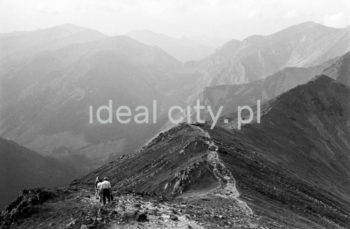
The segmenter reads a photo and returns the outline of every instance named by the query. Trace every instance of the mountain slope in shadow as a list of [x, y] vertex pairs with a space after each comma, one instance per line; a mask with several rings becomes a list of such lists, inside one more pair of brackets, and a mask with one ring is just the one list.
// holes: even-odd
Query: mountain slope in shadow
[[0, 184], [0, 208], [4, 207], [8, 203], [15, 198], [22, 189], [27, 189], [41, 186], [50, 187], [54, 187], [66, 185], [71, 181], [71, 179], [80, 175], [69, 163], [62, 162], [52, 158], [42, 156], [37, 153], [19, 145], [12, 141], [0, 138]]

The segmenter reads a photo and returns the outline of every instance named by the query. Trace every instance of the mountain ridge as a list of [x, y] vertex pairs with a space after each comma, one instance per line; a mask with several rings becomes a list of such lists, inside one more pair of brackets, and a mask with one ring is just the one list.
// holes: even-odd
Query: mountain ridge
[[[154, 46], [158, 46], [177, 59], [183, 62], [198, 60], [208, 56], [215, 51], [216, 47], [211, 44], [207, 44], [195, 42], [187, 38], [176, 38], [166, 35], [148, 30], [135, 30], [137, 31], [132, 31], [126, 34], [128, 36], [134, 39], [149, 45]], [[219, 46], [219, 44], [216, 45]]]
[[350, 28], [341, 29], [328, 27], [314, 23], [302, 23], [266, 36], [258, 35], [251, 36], [241, 41], [237, 40], [230, 41], [225, 44], [213, 54], [205, 59], [187, 64], [188, 71], [192, 71], [202, 75], [201, 79], [197, 81], [197, 96], [200, 92], [201, 88], [223, 84], [242, 84], [265, 78], [270, 75], [287, 67], [313, 67], [335, 58], [343, 55], [350, 50]]
[[[239, 190], [239, 196], [257, 213], [272, 218], [280, 209], [289, 210], [287, 214], [282, 213], [278, 217], [285, 223], [302, 218], [313, 221], [299, 228], [318, 227], [326, 227], [344, 228], [348, 225], [350, 204], [348, 194], [350, 178], [349, 164], [350, 160], [348, 153], [350, 142], [349, 122], [350, 106], [348, 99], [350, 95], [350, 88], [324, 75], [308, 83], [297, 87], [279, 96], [264, 106], [261, 124], [248, 124], [240, 131], [231, 131], [219, 127], [212, 130], [207, 125], [181, 125], [161, 134], [150, 143], [142, 152], [124, 157], [91, 173], [73, 184], [92, 184], [95, 175], [109, 176], [117, 191], [131, 190], [152, 195], [164, 195], [168, 197], [192, 198], [215, 195], [228, 198]], [[228, 171], [233, 174], [234, 179], [237, 180], [238, 188], [230, 185]], [[216, 152], [220, 161], [212, 162], [217, 159]]]
[[[79, 227], [88, 224], [110, 226], [115, 225], [130, 226], [137, 222], [140, 212], [150, 218], [149, 223], [164, 224], [161, 214], [172, 214], [178, 217], [183, 217], [182, 212], [190, 214], [188, 219], [206, 227], [222, 227], [231, 225], [249, 228], [262, 226], [273, 228], [346, 228], [350, 222], [350, 176], [349, 163], [350, 133], [349, 129], [350, 105], [348, 99], [350, 95], [350, 88], [326, 76], [322, 75], [311, 81], [286, 92], [264, 105], [261, 123], [246, 124], [241, 131], [217, 127], [212, 130], [208, 124], [181, 124], [157, 136], [139, 152], [123, 156], [93, 171], [80, 179], [73, 181], [69, 187], [52, 191], [33, 190], [23, 194], [0, 215], [5, 225], [9, 223], [19, 228], [34, 225], [44, 229], [48, 224], [60, 225], [62, 224]], [[97, 175], [108, 176], [113, 185], [114, 194], [118, 201], [107, 207], [98, 208], [93, 196], [93, 186]], [[28, 206], [29, 215], [23, 215], [22, 205]], [[35, 195], [44, 196], [38, 200], [33, 199]], [[40, 225], [36, 222], [48, 222]], [[172, 210], [166, 212], [163, 208]], [[60, 214], [56, 212], [68, 212]]]

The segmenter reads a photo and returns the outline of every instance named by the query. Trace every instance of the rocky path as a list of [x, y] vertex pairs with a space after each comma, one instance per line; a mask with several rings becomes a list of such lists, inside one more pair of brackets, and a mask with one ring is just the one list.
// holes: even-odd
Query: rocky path
[[[259, 217], [247, 214], [245, 209], [236, 198], [238, 198], [229, 186], [225, 185], [228, 193], [222, 191], [203, 198], [183, 199], [177, 199], [170, 201], [161, 201], [154, 197], [150, 197], [133, 194], [119, 194], [115, 193], [114, 201], [103, 207], [94, 195], [92, 190], [79, 186], [53, 190], [40, 189], [34, 190], [30, 190], [18, 197], [19, 198], [0, 215], [0, 228], [46, 229], [51, 228], [87, 229], [142, 228], [182, 228], [189, 229], [193, 228], [197, 229], [202, 228], [249, 228], [266, 229], [266, 227], [261, 227]], [[228, 179], [221, 172], [220, 164], [211, 152], [213, 167], [216, 162], [217, 170], [215, 174], [223, 179]], [[230, 201], [226, 200], [230, 197]]]
[[235, 179], [232, 174], [221, 161], [218, 154], [218, 147], [212, 139], [209, 133], [198, 126], [193, 126], [200, 131], [207, 140], [207, 144], [209, 145], [208, 149], [209, 151], [207, 156], [207, 160], [209, 164], [211, 164], [213, 168], [213, 172], [215, 176], [221, 185], [221, 189], [215, 191], [215, 194], [223, 198], [229, 198], [234, 199], [237, 203], [244, 211], [248, 215], [253, 215], [253, 210], [249, 207], [247, 203], [240, 199], [240, 194], [237, 188]]
[[[183, 213], [178, 207], [165, 203], [159, 203], [154, 201], [149, 201], [134, 195], [130, 194], [116, 197], [113, 202], [104, 206], [93, 196], [85, 199], [88, 205], [95, 205], [98, 210], [96, 216], [96, 221], [101, 222], [110, 229], [128, 228], [132, 229], [135, 228], [184, 228], [188, 229], [190, 228], [197, 229], [204, 228], [193, 220], [191, 220], [189, 215]], [[90, 225], [82, 225], [81, 228], [90, 228]]]
[[21, 228], [30, 229], [28, 228], [43, 229], [52, 228], [87, 229], [99, 228], [103, 229], [142, 228], [188, 228], [200, 229], [204, 227], [195, 221], [179, 207], [167, 202], [161, 203], [154, 199], [146, 198], [132, 194], [127, 194], [115, 196], [114, 201], [103, 206], [90, 190], [84, 189], [75, 189], [71, 190], [54, 191], [48, 190], [35, 190], [20, 196], [14, 204], [0, 215], [0, 228], [4, 229]]

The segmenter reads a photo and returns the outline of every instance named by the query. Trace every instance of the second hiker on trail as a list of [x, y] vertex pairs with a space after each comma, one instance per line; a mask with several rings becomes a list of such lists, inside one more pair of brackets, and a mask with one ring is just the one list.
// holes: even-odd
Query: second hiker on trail
[[99, 185], [102, 181], [99, 176], [97, 176], [95, 182], [95, 193], [96, 199], [101, 199], [100, 196], [100, 190]]
[[109, 182], [107, 177], [104, 177], [103, 181], [101, 182], [99, 186], [101, 195], [100, 195], [102, 198], [103, 205], [107, 204], [106, 203], [106, 200], [108, 200], [108, 203], [111, 203], [111, 186], [110, 182]]

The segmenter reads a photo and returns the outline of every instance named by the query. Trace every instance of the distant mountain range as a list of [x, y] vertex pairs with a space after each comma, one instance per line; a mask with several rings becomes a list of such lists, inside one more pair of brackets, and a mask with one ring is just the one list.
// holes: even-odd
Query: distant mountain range
[[0, 61], [4, 58], [16, 59], [24, 57], [29, 57], [33, 55], [42, 51], [47, 51], [62, 48], [68, 45], [75, 44], [103, 39], [105, 35], [97, 31], [73, 25], [69, 24], [64, 24], [66, 25], [56, 26], [51, 28], [32, 31], [14, 32], [12, 33], [0, 34], [0, 48], [1, 52], [0, 57]]
[[[132, 153], [165, 127], [167, 119], [161, 114], [171, 105], [187, 105], [192, 103], [194, 99], [201, 98], [216, 107], [223, 102], [230, 108], [234, 105], [242, 102], [249, 104], [258, 97], [265, 101], [269, 100], [294, 87], [308, 81], [328, 67], [341, 65], [341, 60], [336, 58], [345, 54], [349, 48], [349, 29], [334, 29], [314, 23], [303, 23], [268, 36], [253, 36], [241, 41], [233, 40], [225, 44], [213, 54], [201, 60], [182, 63], [158, 47], [147, 45], [126, 36], [109, 37], [96, 31], [71, 25], [64, 25], [35, 31], [0, 34], [0, 45], [5, 51], [0, 57], [0, 75], [2, 91], [0, 99], [0, 135], [12, 140], [41, 154], [54, 156], [58, 158], [79, 155], [91, 161], [84, 170], [100, 165], [125, 153]], [[118, 105], [127, 105], [133, 108], [139, 105], [150, 105], [155, 98], [160, 105], [160, 118], [157, 125], [124, 125], [116, 123], [112, 125], [92, 125], [88, 123], [88, 109], [90, 105], [96, 107], [106, 104], [110, 98]], [[248, 83], [240, 86], [230, 85], [244, 82]]]
[[297, 86], [305, 83], [319, 75], [324, 74], [346, 85], [350, 86], [350, 82], [348, 82], [348, 74], [350, 66], [350, 52], [343, 56], [332, 59], [320, 65], [308, 68], [288, 67], [269, 76], [264, 79], [251, 82], [246, 84], [234, 85], [221, 85], [205, 88], [201, 96], [202, 103], [209, 105], [216, 110], [221, 106], [223, 106], [223, 114], [235, 112], [238, 106], [251, 105], [255, 105], [257, 100], [264, 102], [274, 98], [287, 91]]
[[136, 40], [151, 46], [157, 46], [159, 47], [177, 59], [183, 62], [190, 61], [199, 60], [209, 56], [209, 55], [213, 54], [217, 47], [221, 46], [225, 42], [207, 38], [209, 39], [199, 37], [195, 38], [174, 38], [163, 34], [157, 33], [147, 30], [140, 30], [136, 31], [133, 31], [127, 34], [126, 35]]
[[157, 100], [161, 105], [165, 97], [161, 92], [164, 84], [172, 79], [168, 72], [172, 72], [180, 63], [157, 47], [151, 47], [138, 42], [127, 37], [111, 37], [96, 41], [71, 45], [55, 50], [48, 50], [37, 54], [33, 57], [20, 61], [5, 62], [1, 76], [3, 89], [1, 101], [2, 109], [1, 124], [1, 134], [41, 153], [58, 156], [77, 151], [93, 160], [98, 164], [109, 158], [111, 153], [122, 152], [128, 148], [134, 149], [145, 141], [150, 134], [155, 134], [159, 127], [134, 124], [126, 125], [119, 124], [103, 126], [89, 124], [89, 106], [98, 107], [107, 103], [110, 98], [117, 105], [127, 105], [134, 108], [139, 105], [149, 105], [153, 100]]
[[270, 75], [282, 70], [287, 67], [310, 67], [322, 64], [327, 61], [343, 55], [350, 50], [350, 28], [339, 29], [327, 27], [313, 22], [306, 22], [288, 28], [273, 34], [266, 36], [255, 35], [247, 38], [241, 41], [237, 40], [233, 40], [227, 43], [212, 55], [202, 60], [188, 64], [188, 68], [203, 76], [196, 83], [199, 92], [204, 86], [214, 86], [224, 84], [239, 84], [246, 83], [265, 78]]

